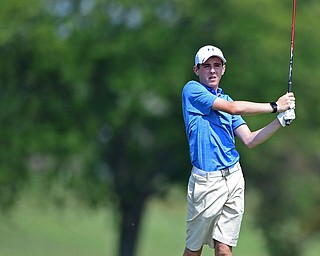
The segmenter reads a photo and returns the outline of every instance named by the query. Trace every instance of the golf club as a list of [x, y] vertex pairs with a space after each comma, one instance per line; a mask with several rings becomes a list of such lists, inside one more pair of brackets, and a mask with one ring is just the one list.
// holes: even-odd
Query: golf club
[[296, 8], [296, 0], [293, 0], [293, 4], [292, 21], [291, 38], [291, 47], [290, 52], [289, 69], [289, 73], [288, 88], [288, 92], [292, 92], [292, 79], [293, 63], [294, 45], [295, 26]]
[[[296, 0], [293, 0], [293, 4], [292, 19], [291, 37], [291, 47], [290, 51], [289, 68], [289, 73], [288, 88], [288, 92], [292, 92], [292, 82], [293, 64], [294, 44], [295, 28], [296, 8]], [[291, 122], [291, 120], [286, 120], [286, 125], [289, 125]], [[295, 110], [290, 109], [285, 112], [290, 111], [288, 112], [293, 111]]]

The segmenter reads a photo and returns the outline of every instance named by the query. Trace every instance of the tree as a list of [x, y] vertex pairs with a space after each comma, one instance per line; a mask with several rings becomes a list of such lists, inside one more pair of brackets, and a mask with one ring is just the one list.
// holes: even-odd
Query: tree
[[[222, 84], [224, 90], [235, 98], [259, 101], [271, 101], [286, 90], [291, 15], [289, 4], [275, 1], [208, 2], [152, 1], [75, 1], [70, 0], [60, 1], [15, 0], [0, 2], [0, 12], [4, 21], [0, 31], [0, 49], [3, 60], [0, 64], [0, 79], [4, 93], [0, 95], [1, 99], [0, 118], [5, 125], [0, 135], [2, 140], [1, 148], [0, 205], [5, 209], [13, 203], [22, 185], [28, 178], [41, 177], [45, 188], [49, 189], [51, 184], [60, 183], [77, 198], [93, 207], [113, 203], [119, 216], [119, 255], [134, 255], [146, 202], [151, 195], [162, 195], [170, 184], [176, 182], [186, 182], [190, 166], [181, 112], [181, 89], [186, 81], [195, 78], [192, 74], [193, 56], [201, 44], [215, 43], [223, 49], [228, 61], [227, 73]], [[317, 39], [307, 25], [299, 27], [297, 23], [296, 50], [295, 54], [294, 89], [297, 95], [304, 95], [298, 100], [297, 121], [288, 129], [281, 131], [279, 135], [254, 151], [242, 154], [242, 165], [248, 170], [246, 176], [249, 183], [254, 183], [261, 196], [261, 204], [257, 221], [263, 229], [273, 254], [293, 255], [301, 253], [297, 241], [315, 233], [319, 224], [315, 208], [319, 192], [314, 174], [319, 161], [317, 149], [319, 142], [317, 138], [318, 109], [312, 105], [319, 89], [303, 75], [308, 74], [316, 80], [317, 76], [317, 66], [304, 65], [313, 57]], [[269, 115], [246, 119], [252, 128], [270, 120]], [[301, 4], [301, 10], [306, 13], [316, 12], [315, 0]], [[301, 170], [308, 170], [299, 191], [292, 189], [301, 175]], [[309, 137], [304, 136], [303, 140], [295, 134], [304, 134], [306, 123], [316, 124], [308, 128]], [[65, 204], [63, 195], [56, 195], [55, 202], [61, 205]], [[304, 226], [300, 215], [310, 217], [310, 225]], [[310, 91], [295, 85], [310, 83]], [[297, 227], [296, 236], [290, 237], [291, 227]], [[307, 183], [312, 183], [307, 193], [301, 193]], [[285, 227], [279, 232], [273, 232], [280, 227], [280, 223], [285, 223]], [[304, 21], [310, 25], [317, 23], [311, 18]], [[270, 169], [279, 169], [276, 176], [270, 174]], [[302, 49], [302, 38], [306, 38], [307, 47]], [[288, 246], [273, 247], [275, 241]], [[301, 110], [302, 102], [310, 111]]]

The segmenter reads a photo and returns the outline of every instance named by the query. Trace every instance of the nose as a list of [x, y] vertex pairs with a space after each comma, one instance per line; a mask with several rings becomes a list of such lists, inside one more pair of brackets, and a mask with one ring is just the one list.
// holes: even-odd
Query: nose
[[215, 72], [215, 67], [213, 66], [211, 66], [210, 71], [210, 73], [214, 74], [216, 71]]

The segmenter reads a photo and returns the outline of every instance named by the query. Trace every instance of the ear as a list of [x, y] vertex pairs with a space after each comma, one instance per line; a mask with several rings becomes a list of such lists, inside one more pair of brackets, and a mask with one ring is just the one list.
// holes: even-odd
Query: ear
[[226, 65], [223, 65], [222, 74], [223, 76], [226, 70]]
[[194, 66], [193, 69], [194, 73], [198, 76], [199, 76], [199, 70], [197, 66]]

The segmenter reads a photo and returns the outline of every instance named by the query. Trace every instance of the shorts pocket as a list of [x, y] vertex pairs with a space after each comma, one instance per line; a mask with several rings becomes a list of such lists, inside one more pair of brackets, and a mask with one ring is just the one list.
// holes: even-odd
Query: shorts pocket
[[208, 182], [206, 178], [206, 177], [201, 176], [196, 174], [193, 174], [194, 184], [192, 196], [192, 200], [194, 203], [198, 203], [202, 201], [203, 200], [206, 193], [207, 183]]

